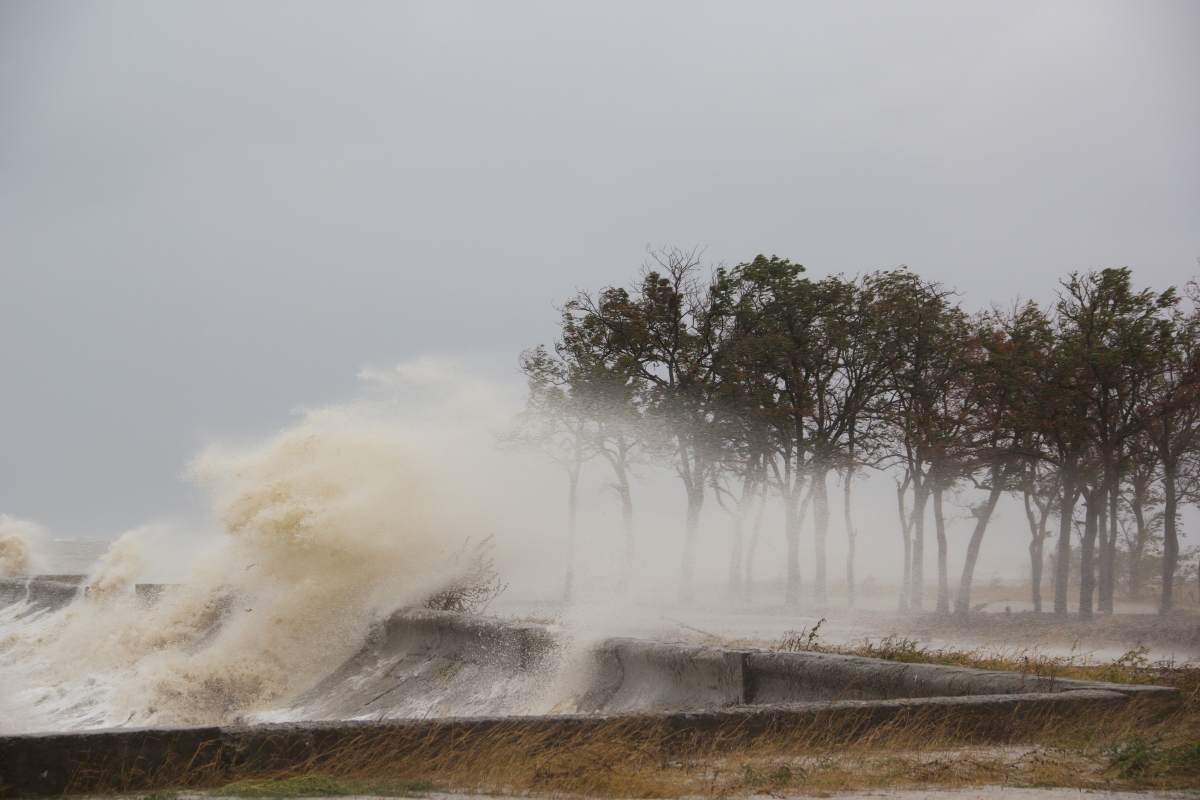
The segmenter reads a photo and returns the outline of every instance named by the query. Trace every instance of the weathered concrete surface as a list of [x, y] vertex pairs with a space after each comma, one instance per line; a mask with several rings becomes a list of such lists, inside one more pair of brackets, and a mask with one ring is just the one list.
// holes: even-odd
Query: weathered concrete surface
[[271, 716], [282, 720], [389, 719], [423, 716], [471, 716], [525, 712], [547, 686], [547, 678], [554, 673], [560, 642], [546, 627], [449, 612], [410, 610], [396, 613], [374, 631], [361, 651], [312, 689], [297, 697], [287, 709]]
[[[559, 708], [594, 714], [620, 714], [647, 711], [694, 711], [739, 706], [837, 700], [879, 701], [897, 699], [1052, 693], [1095, 689], [1131, 696], [1177, 697], [1173, 689], [1162, 687], [1120, 685], [808, 652], [776, 652], [619, 638], [608, 639], [582, 653], [572, 650], [567, 636], [541, 626], [447, 612], [406, 610], [392, 615], [357, 655], [281, 713], [273, 715], [275, 720], [393, 719], [432, 714], [448, 716], [530, 713], [541, 701], [562, 703]], [[546, 697], [551, 688], [558, 696]]]
[[[83, 585], [86, 575], [41, 575], [30, 578], [12, 578], [0, 579], [0, 606], [27, 601], [37, 610], [56, 610], [66, 606], [78, 596], [88, 596], [88, 587]], [[175, 586], [171, 584], [151, 584], [143, 583], [134, 585], [134, 595], [140, 600], [147, 603], [156, 602], [164, 592]]]
[[1174, 697], [1174, 690], [1161, 687], [1115, 684], [928, 664], [911, 664], [854, 656], [807, 652], [779, 652], [745, 651], [746, 669], [754, 703], [775, 703], [825, 699], [884, 700], [905, 697], [911, 698], [1056, 692], [1086, 689], [1101, 689], [1129, 695], [1154, 694]]
[[80, 576], [40, 576], [29, 579], [0, 579], [0, 606], [21, 602], [31, 603], [31, 610], [54, 610], [64, 607], [72, 601], [80, 589], [77, 581], [72, 579]]
[[719, 708], [753, 702], [747, 691], [744, 653], [722, 648], [629, 639], [610, 639], [593, 649], [589, 680], [577, 704], [580, 711], [592, 712], [621, 713], [652, 709], [698, 709]]

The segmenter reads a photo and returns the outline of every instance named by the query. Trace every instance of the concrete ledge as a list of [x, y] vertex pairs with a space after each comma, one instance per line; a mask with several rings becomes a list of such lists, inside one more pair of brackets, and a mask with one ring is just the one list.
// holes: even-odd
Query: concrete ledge
[[78, 576], [41, 576], [31, 579], [0, 579], [0, 606], [21, 602], [28, 602], [38, 609], [56, 610], [69, 604], [81, 589], [77, 581], [56, 580], [61, 577], [73, 578]]
[[753, 702], [746, 690], [745, 655], [740, 650], [630, 639], [610, 639], [592, 651], [593, 671], [590, 685], [579, 703], [580, 710], [618, 713], [652, 709], [694, 709], [717, 708]]
[[882, 701], [903, 698], [938, 698], [1052, 693], [1085, 690], [1113, 692], [1128, 696], [1177, 697], [1177, 692], [1169, 687], [1117, 684], [928, 664], [903, 663], [853, 656], [807, 652], [776, 652], [612, 638], [594, 649], [594, 679], [579, 710], [610, 713], [654, 709], [689, 709], [838, 700]]

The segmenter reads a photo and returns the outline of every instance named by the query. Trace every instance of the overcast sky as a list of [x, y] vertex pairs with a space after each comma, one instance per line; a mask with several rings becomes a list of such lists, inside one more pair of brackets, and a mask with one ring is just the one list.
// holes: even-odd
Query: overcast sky
[[191, 455], [211, 439], [269, 434], [294, 420], [293, 409], [355, 396], [358, 371], [432, 353], [460, 357], [510, 377], [519, 351], [555, 336], [555, 304], [576, 290], [630, 281], [651, 245], [704, 246], [707, 260], [736, 263], [762, 253], [791, 257], [818, 275], [907, 266], [959, 288], [971, 309], [1018, 295], [1050, 298], [1057, 278], [1072, 270], [1128, 265], [1144, 285], [1181, 284], [1200, 270], [1200, 10], [1199, 3], [615, 3], [1, 3], [0, 16], [0, 511], [37, 520], [61, 535], [109, 535], [197, 502], [179, 476]]

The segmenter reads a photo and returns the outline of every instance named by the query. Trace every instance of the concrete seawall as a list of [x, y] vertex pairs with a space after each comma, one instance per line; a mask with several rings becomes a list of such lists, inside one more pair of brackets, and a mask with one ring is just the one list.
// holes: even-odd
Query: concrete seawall
[[467, 758], [475, 748], [515, 747], [566, 748], [589, 741], [625, 738], [650, 743], [668, 753], [700, 748], [719, 750], [753, 746], [758, 737], [802, 737], [810, 730], [845, 741], [884, 725], [916, 720], [977, 741], [1004, 741], [1031, 721], [1046, 722], [1085, 714], [1116, 712], [1128, 706], [1129, 696], [1104, 690], [1073, 690], [1063, 692], [965, 697], [743, 706], [700, 712], [459, 718], [378, 722], [322, 722], [236, 727], [137, 729], [0, 737], [0, 797], [145, 790], [175, 786], [219, 786], [244, 777], [286, 774], [300, 764], [312, 773], [386, 753], [410, 754], [419, 750], [427, 759]]
[[[85, 575], [41, 575], [30, 578], [12, 579], [12, 578], [0, 579], [0, 606], [23, 602], [29, 602], [33, 610], [57, 610], [69, 604], [80, 594], [87, 596], [88, 588], [84, 583]], [[145, 602], [153, 602], [159, 598], [164, 590], [171, 587], [166, 584], [135, 584], [134, 593], [137, 598]]]
[[277, 720], [396, 719], [433, 714], [440, 716], [535, 713], [556, 708], [601, 715], [670, 711], [704, 711], [739, 706], [823, 702], [1054, 694], [1081, 690], [1113, 692], [1123, 697], [1176, 697], [1174, 690], [1162, 687], [1122, 685], [925, 664], [913, 664], [813, 652], [778, 652], [621, 638], [609, 639], [581, 651], [571, 647], [569, 635], [540, 626], [448, 612], [405, 610], [393, 614], [357, 655], [311, 690], [297, 698]]
[[[363, 748], [467, 748], [496, 736], [534, 737], [546, 742], [619, 734], [651, 737], [667, 748], [686, 742], [733, 742], [756, 736], [795, 735], [814, 726], [849, 737], [898, 720], [917, 718], [998, 742], [1028, 719], [1073, 718], [1134, 707], [1165, 710], [1177, 704], [1180, 695], [1170, 688], [1122, 685], [807, 652], [780, 652], [619, 638], [577, 648], [568, 633], [543, 626], [449, 612], [401, 610], [379, 623], [359, 652], [308, 691], [281, 708], [259, 713], [273, 724], [225, 727], [106, 730], [0, 737], [0, 797], [112, 790], [138, 790], [175, 785], [207, 786], [301, 764], [318, 770], [323, 759], [343, 758]], [[0, 603], [27, 602], [33, 608], [49, 609], [70, 603], [82, 589], [71, 582], [49, 580], [0, 582]]]

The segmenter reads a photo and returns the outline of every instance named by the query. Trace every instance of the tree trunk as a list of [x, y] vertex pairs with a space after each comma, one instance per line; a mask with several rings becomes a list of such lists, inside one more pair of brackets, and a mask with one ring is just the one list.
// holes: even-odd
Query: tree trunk
[[785, 606], [798, 607], [800, 603], [801, 577], [799, 562], [799, 541], [801, 524], [813, 495], [811, 484], [797, 511], [797, 497], [803, 484], [797, 478], [797, 484], [789, 502], [785, 501], [785, 531], [787, 538], [787, 583], [785, 593]]
[[1054, 615], [1062, 617], [1068, 616], [1068, 588], [1070, 564], [1070, 549], [1074, 510], [1077, 494], [1074, 476], [1065, 468], [1062, 472], [1062, 499], [1060, 507], [1060, 527], [1056, 553], [1054, 593]]
[[1164, 615], [1172, 611], [1173, 601], [1174, 575], [1177, 567], [1179, 547], [1176, 524], [1177, 509], [1176, 468], [1175, 463], [1164, 463], [1163, 485], [1164, 489], [1164, 507], [1162, 592], [1159, 613]]
[[1040, 614], [1042, 610], [1042, 599], [1041, 588], [1044, 559], [1043, 554], [1044, 542], [1042, 538], [1031, 539], [1029, 550], [1031, 562], [1032, 588], [1032, 599], [1034, 612]]
[[573, 599], [574, 593], [577, 527], [577, 488], [582, 462], [577, 460], [573, 470], [569, 472], [568, 532], [567, 541], [567, 559], [564, 592], [564, 601], [569, 602]]
[[897, 482], [897, 500], [904, 551], [903, 572], [902, 585], [899, 602], [899, 610], [904, 613], [908, 608], [911, 584], [912, 545], [910, 536], [912, 520], [905, 506], [905, 494], [910, 483], [910, 479], [907, 475], [903, 483]]
[[1095, 487], [1089, 492], [1084, 493], [1086, 506], [1084, 535], [1081, 547], [1081, 575], [1079, 609], [1079, 617], [1083, 620], [1090, 620], [1093, 616], [1093, 604], [1096, 581], [1095, 549], [1100, 509], [1104, 502], [1105, 496], [1100, 487]]
[[856, 605], [854, 568], [856, 552], [856, 539], [857, 533], [853, 525], [851, 513], [851, 487], [853, 476], [853, 466], [846, 469], [843, 486], [845, 527], [847, 533], [848, 549], [846, 566], [847, 584], [847, 597], [849, 609], [854, 609]]
[[767, 493], [765, 489], [760, 492], [757, 511], [745, 559], [745, 577], [743, 582], [745, 603], [751, 603], [753, 599], [753, 565], [756, 551], [759, 540], [759, 534], [767, 500]]
[[822, 607], [826, 604], [827, 590], [827, 564], [826, 551], [829, 522], [829, 503], [827, 487], [827, 469], [823, 466], [818, 466], [812, 476], [813, 492], [815, 543], [815, 599], [818, 607]]
[[950, 610], [947, 568], [947, 545], [943, 507], [943, 499], [944, 489], [938, 485], [933, 494], [933, 506], [938, 549], [938, 590], [936, 608], [936, 612], [940, 614], [948, 614]]
[[747, 477], [744, 482], [734, 517], [734, 527], [730, 558], [727, 593], [729, 602], [734, 603], [739, 601], [743, 594], [742, 583], [744, 552], [744, 534], [745, 520], [756, 501], [758, 485], [753, 477]]
[[728, 572], [727, 598], [730, 603], [735, 603], [742, 597], [742, 588], [741, 584], [744, 553], [743, 531], [744, 523], [744, 516], [739, 512], [735, 517], [733, 535]]
[[696, 490], [689, 487], [687, 502], [684, 542], [684, 549], [681, 570], [679, 598], [681, 603], [689, 604], [694, 601], [695, 554], [700, 514], [703, 502], [704, 489]]
[[1096, 612], [1104, 614], [1104, 589], [1111, 570], [1110, 566], [1107, 562], [1108, 556], [1108, 497], [1107, 484], [1105, 483], [1096, 490], [1100, 496], [1097, 500], [1098, 512], [1097, 521], [1096, 556], [1098, 568]]
[[702, 481], [698, 487], [689, 486], [687, 494], [687, 505], [683, 560], [682, 558], [679, 598], [682, 604], [691, 604], [694, 600], [694, 588], [697, 534], [700, 515], [704, 499], [705, 489]]
[[963, 571], [955, 604], [955, 614], [965, 616], [969, 613], [974, 573], [983, 538], [995, 508], [1003, 492], [1005, 480], [1001, 469], [993, 467], [992, 474], [992, 484], [986, 504], [978, 513], [976, 524], [969, 542]]
[[1099, 607], [1100, 614], [1112, 615], [1116, 580], [1116, 550], [1118, 527], [1117, 515], [1118, 511], [1119, 480], [1115, 475], [1110, 481], [1107, 497], [1107, 509], [1106, 520], [1108, 531], [1104, 541], [1106, 570], [1101, 581]]
[[1031, 564], [1031, 595], [1035, 613], [1042, 613], [1042, 597], [1041, 588], [1044, 560], [1044, 545], [1046, 524], [1048, 513], [1035, 503], [1038, 509], [1038, 515], [1034, 515], [1031, 505], [1032, 495], [1027, 489], [1024, 493], [1024, 505], [1031, 534], [1029, 549]]
[[915, 488], [912, 531], [913, 535], [912, 566], [909, 606], [910, 610], [921, 611], [923, 607], [923, 596], [924, 584], [923, 580], [924, 526], [926, 511], [926, 505], [931, 491], [923, 484]]
[[1136, 533], [1136, 539], [1130, 555], [1130, 579], [1129, 587], [1131, 600], [1136, 602], [1142, 600], [1142, 561], [1147, 534], [1142, 499], [1136, 488], [1130, 504], [1135, 519]]
[[622, 589], [627, 589], [631, 580], [635, 551], [635, 545], [633, 523], [633, 509], [631, 491], [628, 476], [628, 472], [622, 457], [622, 466], [617, 471], [618, 485], [617, 485], [622, 507], [622, 513], [624, 545], [621, 585]]

